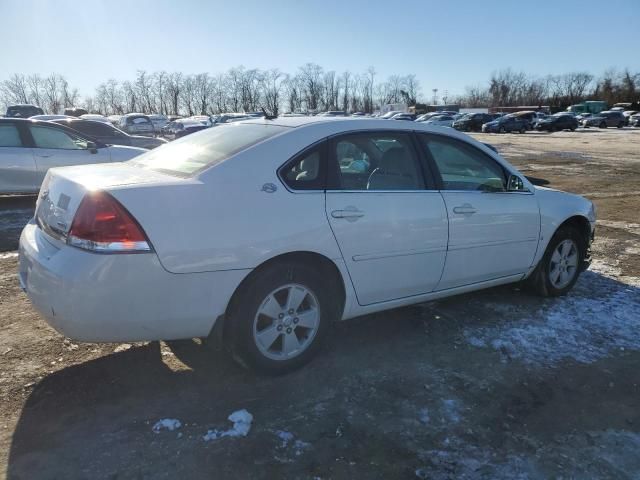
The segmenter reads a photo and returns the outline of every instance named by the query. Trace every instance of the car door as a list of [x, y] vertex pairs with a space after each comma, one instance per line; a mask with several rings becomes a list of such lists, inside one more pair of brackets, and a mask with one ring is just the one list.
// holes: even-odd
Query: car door
[[419, 134], [418, 138], [439, 177], [439, 184], [449, 217], [449, 240], [445, 268], [437, 289], [441, 290], [524, 273], [531, 266], [537, 249], [540, 229], [540, 217], [538, 205], [534, 193], [527, 191], [507, 191], [507, 173], [502, 165], [485, 152], [465, 141], [435, 134]]
[[66, 130], [41, 124], [28, 125], [28, 129], [32, 139], [33, 149], [36, 166], [41, 182], [49, 168], [64, 166], [110, 162], [110, 155], [107, 148], [89, 148], [87, 140]]
[[10, 122], [2, 122], [0, 125], [0, 193], [25, 193], [37, 191], [41, 182], [37, 171], [32, 149], [28, 145], [24, 138], [24, 136], [17, 124]]
[[329, 184], [326, 193], [326, 214], [350, 275], [359, 304], [366, 305], [430, 292], [436, 287], [444, 267], [448, 233], [446, 209], [442, 197], [431, 180], [423, 175], [423, 169], [412, 134], [395, 131], [371, 131], [338, 136], [329, 140]]

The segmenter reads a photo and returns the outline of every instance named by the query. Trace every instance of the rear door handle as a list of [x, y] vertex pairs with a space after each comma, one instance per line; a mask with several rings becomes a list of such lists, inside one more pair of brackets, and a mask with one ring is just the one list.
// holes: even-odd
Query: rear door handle
[[335, 218], [356, 219], [364, 216], [366, 214], [360, 210], [354, 209], [346, 209], [342, 210], [335, 210], [331, 212], [331, 217]]
[[467, 203], [464, 204], [453, 208], [453, 212], [457, 214], [473, 214], [477, 212], [477, 210], [471, 205]]

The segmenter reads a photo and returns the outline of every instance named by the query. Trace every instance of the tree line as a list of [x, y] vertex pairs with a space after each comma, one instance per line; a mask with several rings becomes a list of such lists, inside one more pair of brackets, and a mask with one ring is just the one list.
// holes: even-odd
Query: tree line
[[[264, 107], [269, 113], [288, 112], [312, 112], [334, 110], [372, 112], [387, 104], [402, 103], [409, 105], [425, 103], [416, 74], [394, 75], [378, 82], [375, 67], [370, 67], [363, 73], [336, 72], [308, 62], [291, 75], [276, 69], [265, 70], [237, 67], [216, 75], [201, 73], [189, 75], [179, 72], [148, 72], [140, 69], [133, 80], [109, 79], [98, 86], [92, 95], [81, 97], [78, 89], [70, 85], [65, 77], [55, 73], [47, 76], [16, 74], [0, 82], [0, 104], [29, 103], [39, 105], [48, 113], [59, 113], [66, 107], [80, 106], [92, 112], [108, 115], [132, 112], [157, 113], [178, 115], [213, 114], [224, 112], [259, 111]], [[608, 71], [598, 78], [587, 72], [576, 72], [538, 77], [508, 69], [494, 72], [486, 84], [467, 87], [464, 94], [441, 99], [446, 102], [468, 107], [544, 105], [560, 108], [588, 99], [599, 99], [611, 104], [619, 102], [638, 102], [640, 93], [640, 73]]]

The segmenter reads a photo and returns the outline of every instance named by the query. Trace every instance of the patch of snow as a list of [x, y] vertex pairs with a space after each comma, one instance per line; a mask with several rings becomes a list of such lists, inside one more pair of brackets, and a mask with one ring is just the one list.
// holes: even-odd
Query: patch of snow
[[460, 402], [455, 399], [446, 399], [442, 401], [442, 405], [443, 419], [451, 423], [459, 423], [461, 419], [460, 414]]
[[234, 412], [228, 417], [229, 421], [233, 422], [233, 427], [228, 430], [215, 430], [217, 429], [210, 430], [203, 436], [203, 440], [206, 441], [216, 440], [225, 437], [246, 437], [250, 431], [253, 417], [245, 408]]
[[294, 440], [294, 436], [292, 433], [285, 431], [279, 430], [274, 433], [282, 440], [281, 448], [286, 448], [289, 443]]
[[554, 364], [568, 357], [582, 363], [590, 363], [606, 356], [613, 350], [630, 349], [640, 349], [640, 287], [640, 279], [633, 277], [619, 277], [619, 268], [600, 262], [593, 262], [592, 271], [584, 272], [572, 292], [563, 297], [546, 300], [541, 308], [532, 314], [524, 311], [524, 316], [493, 326], [467, 329], [464, 333], [466, 341], [474, 347], [491, 348], [504, 354], [508, 359], [518, 359], [533, 365]]
[[0, 253], [0, 260], [5, 259], [14, 258], [18, 257], [18, 252], [7, 252], [5, 253]]
[[429, 411], [427, 407], [420, 409], [419, 414], [419, 419], [421, 423], [425, 424], [425, 425], [429, 423], [430, 420]]
[[173, 431], [180, 428], [182, 426], [181, 422], [177, 419], [166, 418], [160, 420], [153, 425], [152, 430], [155, 433], [159, 433], [163, 430]]
[[114, 353], [118, 353], [126, 351], [130, 349], [131, 347], [131, 345], [126, 343], [118, 345], [114, 350], [113, 349]]

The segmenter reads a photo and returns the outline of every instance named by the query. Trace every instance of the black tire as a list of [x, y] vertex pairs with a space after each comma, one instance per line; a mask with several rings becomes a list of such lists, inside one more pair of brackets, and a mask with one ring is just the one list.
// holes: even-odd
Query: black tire
[[607, 124], [605, 122], [601, 122], [599, 126], [599, 128], [604, 129], [608, 128], [607, 127]]
[[620, 129], [623, 128], [624, 124], [623, 123], [619, 123], [617, 127], [618, 128]]
[[[572, 289], [576, 282], [582, 270], [582, 263], [586, 254], [586, 248], [585, 241], [578, 230], [570, 226], [563, 226], [556, 231], [549, 243], [543, 257], [535, 270], [529, 278], [528, 283], [538, 295], [546, 297], [552, 297], [564, 295]], [[574, 275], [570, 282], [562, 288], [556, 288], [550, 280], [551, 258], [558, 245], [565, 240], [572, 240], [578, 248], [578, 265]]]
[[502, 134], [506, 133], [506, 131], [505, 127], [501, 126], [499, 129], [499, 133], [503, 133]]
[[526, 133], [526, 129], [524, 126], [520, 128], [519, 133], [522, 134]]
[[[269, 266], [255, 274], [242, 288], [230, 306], [228, 318], [228, 342], [233, 358], [244, 367], [262, 373], [274, 375], [283, 374], [301, 367], [310, 361], [319, 352], [333, 321], [340, 319], [342, 306], [337, 299], [342, 298], [331, 280], [322, 275], [322, 270], [304, 264], [284, 262]], [[254, 338], [254, 322], [259, 308], [270, 293], [282, 286], [294, 283], [304, 286], [316, 297], [319, 305], [320, 315], [319, 325], [314, 336], [305, 350], [290, 359], [274, 360], [263, 354], [258, 347]]]

